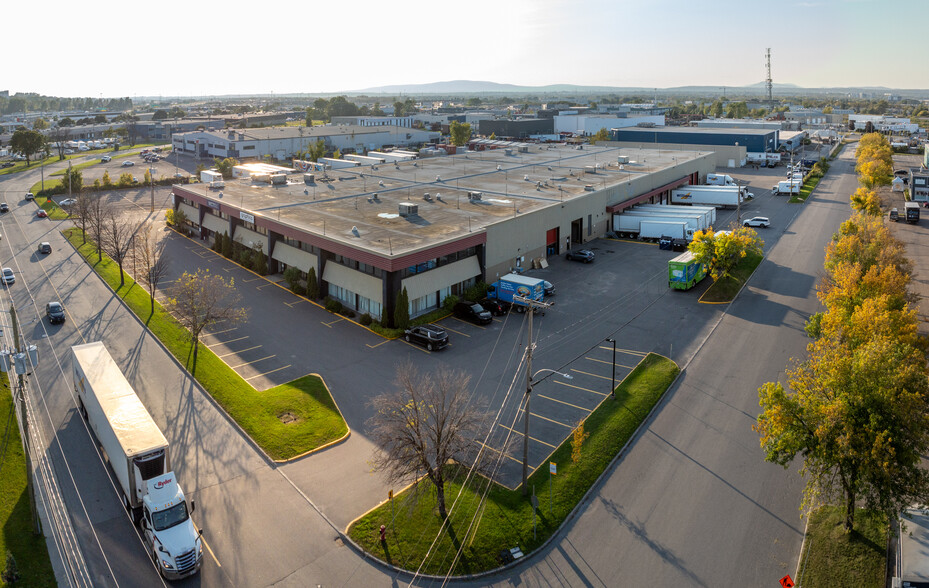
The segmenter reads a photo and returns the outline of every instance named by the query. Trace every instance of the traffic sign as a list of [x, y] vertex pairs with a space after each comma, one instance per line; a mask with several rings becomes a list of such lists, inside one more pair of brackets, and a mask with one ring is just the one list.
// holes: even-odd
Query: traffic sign
[[554, 475], [557, 474], [557, 464], [554, 462], [550, 462], [550, 474]]
[[786, 575], [780, 579], [780, 585], [784, 588], [794, 588], [794, 583], [790, 575]]

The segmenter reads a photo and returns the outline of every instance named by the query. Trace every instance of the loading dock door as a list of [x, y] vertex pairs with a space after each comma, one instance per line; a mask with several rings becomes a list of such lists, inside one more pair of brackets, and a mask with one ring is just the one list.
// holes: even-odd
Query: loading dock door
[[550, 257], [555, 256], [559, 254], [558, 248], [559, 242], [560, 227], [556, 227], [548, 230], [546, 236], [546, 255]]
[[583, 244], [583, 220], [580, 218], [575, 220], [571, 224], [571, 244]]

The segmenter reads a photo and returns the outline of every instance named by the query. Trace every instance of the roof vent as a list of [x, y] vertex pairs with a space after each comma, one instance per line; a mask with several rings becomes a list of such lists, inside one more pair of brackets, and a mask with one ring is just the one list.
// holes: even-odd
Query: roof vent
[[479, 201], [482, 200], [482, 192], [476, 191], [470, 191], [469, 193], [468, 191], [468, 196], [469, 200], [475, 201]]
[[360, 236], [359, 230], [358, 230], [357, 226], [352, 226], [351, 232], [352, 230], [353, 235], [357, 237]]
[[432, 198], [430, 192], [429, 194], [428, 192], [423, 194], [423, 200], [427, 201], [428, 202], [432, 202]]
[[418, 205], [416, 204], [405, 202], [400, 202], [399, 205], [399, 215], [403, 217], [418, 216]]

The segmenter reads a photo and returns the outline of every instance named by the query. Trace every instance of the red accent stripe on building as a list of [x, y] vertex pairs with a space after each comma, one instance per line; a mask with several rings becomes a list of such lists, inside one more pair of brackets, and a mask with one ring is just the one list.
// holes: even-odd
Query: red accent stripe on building
[[[256, 224], [266, 229], [317, 247], [324, 250], [388, 271], [394, 271], [415, 265], [471, 247], [486, 244], [486, 232], [473, 233], [461, 239], [444, 243], [428, 249], [397, 257], [387, 257], [369, 250], [355, 248], [340, 242], [336, 241], [283, 224], [267, 217], [255, 215]], [[207, 207], [207, 197], [180, 186], [174, 186], [173, 191], [179, 196], [190, 200]], [[240, 211], [254, 215], [253, 211], [244, 210], [213, 199], [208, 199], [221, 205], [219, 211], [238, 219]]]
[[660, 187], [638, 196], [613, 205], [607, 206], [606, 211], [611, 214], [620, 212], [636, 204], [644, 202], [656, 195], [658, 195], [668, 190], [676, 188], [686, 184], [692, 183], [693, 177], [687, 176], [664, 185]]

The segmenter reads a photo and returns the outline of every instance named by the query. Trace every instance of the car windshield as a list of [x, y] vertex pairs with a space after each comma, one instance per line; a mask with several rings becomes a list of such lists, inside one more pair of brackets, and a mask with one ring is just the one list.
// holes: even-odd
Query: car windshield
[[56, 313], [61, 311], [61, 305], [57, 303], [51, 303], [48, 308], [50, 312]]
[[484, 308], [479, 304], [475, 304], [471, 306], [471, 310], [476, 313], [479, 313], [484, 312]]
[[187, 520], [188, 514], [185, 502], [182, 502], [166, 510], [152, 513], [152, 520], [153, 526], [156, 531], [160, 531], [174, 526]]

